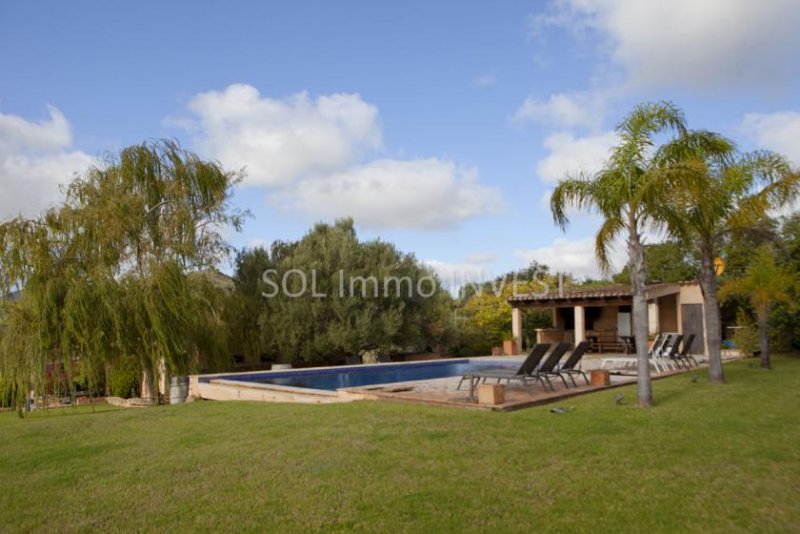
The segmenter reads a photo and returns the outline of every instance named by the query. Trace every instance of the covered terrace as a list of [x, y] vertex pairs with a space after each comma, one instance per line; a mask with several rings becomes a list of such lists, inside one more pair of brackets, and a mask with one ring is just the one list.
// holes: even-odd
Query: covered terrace
[[[632, 324], [632, 289], [624, 284], [596, 287], [563, 289], [542, 293], [520, 294], [508, 298], [512, 309], [512, 324], [513, 336], [517, 347], [522, 348], [525, 337], [531, 338], [533, 333], [523, 331], [523, 315], [527, 309], [552, 309], [552, 327], [535, 330], [535, 341], [541, 343], [552, 343], [564, 341], [576, 344], [585, 340], [591, 341], [593, 352], [631, 353], [635, 351]], [[702, 306], [703, 300], [699, 285], [695, 282], [649, 284], [646, 289], [649, 329], [650, 334], [677, 332], [685, 335], [693, 333], [698, 337], [693, 349], [696, 354], [705, 353], [705, 342]]]

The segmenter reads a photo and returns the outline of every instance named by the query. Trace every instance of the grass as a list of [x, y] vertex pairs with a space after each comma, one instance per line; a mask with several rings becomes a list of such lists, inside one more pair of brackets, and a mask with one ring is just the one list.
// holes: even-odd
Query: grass
[[[652, 411], [634, 408], [635, 390], [631, 386], [567, 400], [573, 411], [556, 415], [546, 406], [506, 414], [379, 402], [318, 406], [207, 402], [137, 410], [75, 408], [34, 414], [23, 420], [10, 413], [0, 415], [0, 531], [150, 530], [367, 531], [371, 532], [488, 530], [495, 531], [666, 531], [715, 532], [800, 531], [800, 358], [775, 358], [772, 372], [742, 361], [725, 366], [728, 384], [715, 387], [685, 375], [654, 382], [657, 405]], [[613, 398], [623, 391], [626, 404], [616, 405]]]

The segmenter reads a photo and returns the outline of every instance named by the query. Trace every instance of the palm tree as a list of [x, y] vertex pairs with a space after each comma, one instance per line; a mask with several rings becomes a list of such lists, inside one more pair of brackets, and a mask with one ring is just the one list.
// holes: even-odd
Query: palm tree
[[752, 263], [748, 268], [744, 277], [727, 281], [720, 289], [720, 298], [725, 300], [734, 296], [741, 296], [748, 299], [755, 310], [758, 324], [761, 354], [761, 368], [771, 368], [768, 339], [768, 320], [770, 312], [774, 304], [783, 303], [789, 305], [793, 305], [792, 291], [797, 285], [796, 278], [776, 265], [774, 252], [770, 247], [765, 245], [760, 248]]
[[792, 172], [786, 158], [772, 152], [762, 151], [736, 156], [733, 143], [711, 132], [688, 132], [685, 139], [674, 150], [662, 152], [662, 168], [665, 173], [684, 174], [683, 187], [671, 197], [681, 215], [679, 225], [671, 227], [670, 231], [692, 247], [700, 259], [699, 281], [703, 292], [706, 339], [709, 362], [709, 383], [724, 383], [724, 376], [721, 361], [721, 326], [715, 263], [720, 245], [731, 230], [754, 225], [772, 210], [782, 206], [796, 197], [800, 175]]
[[647, 229], [658, 229], [666, 223], [678, 228], [680, 224], [666, 199], [670, 192], [677, 185], [672, 179], [682, 180], [685, 175], [658, 172], [664, 146], [654, 150], [656, 136], [666, 133], [678, 134], [672, 139], [682, 138], [686, 133], [685, 119], [681, 110], [671, 103], [663, 102], [638, 104], [615, 129], [620, 141], [611, 151], [611, 155], [604, 168], [595, 174], [569, 177], [559, 183], [551, 197], [551, 210], [555, 221], [563, 230], [568, 223], [567, 208], [572, 207], [596, 211], [605, 219], [596, 237], [596, 254], [602, 269], [608, 270], [610, 249], [616, 237], [624, 234], [627, 240], [627, 249], [633, 299], [633, 322], [638, 362], [638, 406], [647, 407], [652, 405], [652, 391], [647, 348], [648, 326], [645, 286], [647, 272], [644, 254], [643, 232]]

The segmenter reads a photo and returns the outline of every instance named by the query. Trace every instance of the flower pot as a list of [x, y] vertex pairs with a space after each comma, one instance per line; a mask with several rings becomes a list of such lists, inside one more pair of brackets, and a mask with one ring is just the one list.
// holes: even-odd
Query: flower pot
[[189, 391], [189, 377], [184, 375], [184, 376], [171, 377], [169, 390], [170, 396], [170, 404], [180, 404], [185, 402]]
[[507, 356], [514, 355], [518, 353], [518, 348], [515, 340], [503, 340], [503, 353]]

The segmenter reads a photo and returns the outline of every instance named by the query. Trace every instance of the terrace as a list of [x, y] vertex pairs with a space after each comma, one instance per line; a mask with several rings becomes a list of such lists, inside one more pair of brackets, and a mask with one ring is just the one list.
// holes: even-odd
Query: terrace
[[[564, 341], [576, 344], [585, 340], [591, 340], [593, 351], [601, 353], [615, 352], [634, 353], [631, 310], [632, 306], [632, 294], [630, 286], [612, 285], [608, 286], [549, 291], [542, 294], [524, 294], [511, 297], [508, 302], [512, 307], [512, 324], [513, 336], [517, 347], [521, 347], [523, 342], [523, 315], [526, 310], [540, 309], [551, 309], [553, 318], [552, 327], [537, 330], [537, 342], [551, 343]], [[649, 284], [646, 289], [646, 298], [648, 302], [649, 330], [651, 334], [662, 332], [675, 332], [686, 335], [694, 333], [698, 341], [696, 352], [705, 353], [704, 332], [702, 310], [703, 297], [699, 285], [695, 282]]]
[[[470, 395], [468, 387], [464, 384], [459, 388], [460, 368], [503, 365], [514, 369], [524, 360], [523, 356], [486, 357], [428, 362], [415, 362], [312, 368], [299, 370], [195, 375], [190, 380], [190, 398], [213, 400], [246, 400], [266, 402], [285, 402], [311, 404], [325, 404], [349, 402], [357, 400], [381, 400], [499, 411], [509, 411], [558, 401], [596, 391], [636, 383], [635, 370], [625, 369], [610, 371], [610, 385], [586, 385], [580, 378], [575, 386], [566, 387], [560, 380], [553, 380], [554, 391], [545, 391], [540, 384], [523, 385], [516, 383], [504, 384], [505, 401], [497, 404], [482, 404]], [[391, 373], [385, 383], [350, 384], [353, 375], [383, 372]], [[398, 376], [423, 374], [437, 374], [431, 367], [455, 366], [451, 376], [423, 379], [395, 380]], [[600, 368], [602, 360], [610, 354], [587, 354], [582, 361], [582, 369], [587, 373]], [[332, 385], [325, 389], [318, 387], [297, 387], [297, 383], [312, 384], [321, 377], [332, 383], [338, 381], [339, 387]], [[671, 372], [653, 374], [654, 380], [689, 371], [679, 370]], [[737, 353], [727, 353], [725, 360], [737, 359]], [[705, 360], [701, 355], [699, 361], [702, 368]]]

